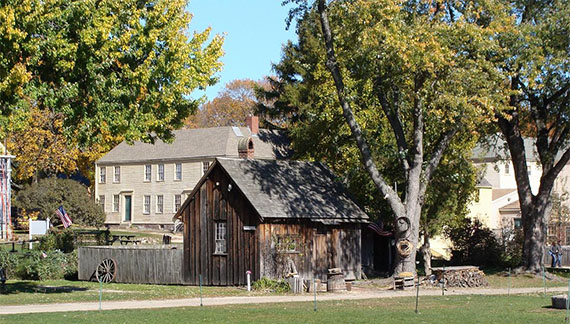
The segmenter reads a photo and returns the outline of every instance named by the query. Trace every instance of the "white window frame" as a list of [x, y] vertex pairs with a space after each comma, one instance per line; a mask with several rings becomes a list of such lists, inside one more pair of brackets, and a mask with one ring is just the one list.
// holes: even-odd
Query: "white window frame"
[[99, 195], [98, 200], [98, 204], [103, 210], [104, 212], [105, 210], [105, 195]]
[[99, 183], [103, 183], [102, 184], [106, 183], [106, 168], [105, 166], [101, 166], [100, 168], [99, 166]]
[[227, 223], [224, 221], [217, 221], [216, 220], [214, 229], [215, 239], [215, 250], [214, 254], [226, 254], [227, 252], [227, 242], [226, 238], [227, 234]]
[[179, 181], [182, 180], [182, 163], [175, 163], [174, 178], [175, 181]]
[[156, 214], [160, 214], [164, 213], [164, 196], [162, 195], [157, 195], [156, 198]]
[[165, 168], [164, 164], [158, 164], [157, 167], [157, 182], [163, 182], [165, 178], [165, 171], [164, 173]]
[[121, 173], [120, 166], [114, 166], [113, 181], [115, 183], [120, 183]]
[[203, 161], [202, 164], [202, 175], [204, 175], [206, 173], [210, 166], [210, 161]]
[[143, 214], [147, 215], [150, 214], [151, 200], [151, 196], [149, 195], [144, 195], [143, 198]]
[[120, 195], [116, 194], [114, 195], [113, 196], [113, 204], [112, 208], [113, 212], [119, 212], [120, 208]]
[[144, 165], [144, 171], [143, 169], [144, 175], [144, 182], [151, 182], [152, 178], [152, 165], [148, 164]]
[[[176, 194], [174, 195], [173, 204], [173, 208], [174, 212], [176, 212], [181, 208], [182, 202], [182, 194]], [[178, 204], [177, 202], [178, 199]]]

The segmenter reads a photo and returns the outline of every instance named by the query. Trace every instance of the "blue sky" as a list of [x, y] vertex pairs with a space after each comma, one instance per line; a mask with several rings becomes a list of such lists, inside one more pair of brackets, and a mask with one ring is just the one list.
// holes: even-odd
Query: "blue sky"
[[222, 58], [224, 65], [223, 70], [219, 74], [220, 80], [218, 84], [205, 90], [208, 99], [213, 99], [221, 88], [227, 83], [235, 79], [242, 79], [246, 78], [258, 80], [271, 73], [271, 63], [279, 62], [281, 55], [281, 47], [289, 39], [296, 39], [293, 26], [286, 32], [285, 20], [289, 7], [281, 7], [281, 0], [190, 0], [188, 11], [194, 15], [190, 25], [190, 31], [201, 31], [210, 26], [213, 32], [219, 34], [225, 33], [225, 39], [223, 47], [225, 54]]

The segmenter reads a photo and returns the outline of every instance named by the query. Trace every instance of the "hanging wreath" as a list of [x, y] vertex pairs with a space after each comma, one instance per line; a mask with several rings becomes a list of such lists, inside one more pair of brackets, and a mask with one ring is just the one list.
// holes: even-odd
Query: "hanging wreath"
[[397, 252], [402, 256], [405, 257], [409, 256], [412, 253], [413, 245], [409, 240], [405, 239], [402, 239], [397, 242], [396, 247]]

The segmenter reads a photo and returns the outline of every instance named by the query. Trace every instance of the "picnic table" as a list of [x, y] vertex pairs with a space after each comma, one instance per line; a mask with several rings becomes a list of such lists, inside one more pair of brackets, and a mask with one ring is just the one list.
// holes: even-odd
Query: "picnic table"
[[137, 239], [135, 239], [136, 235], [124, 234], [120, 234], [118, 235], [112, 235], [111, 239], [109, 239], [109, 245], [112, 245], [114, 242], [119, 241], [121, 245], [127, 245], [130, 243], [132, 243], [136, 245], [140, 243], [141, 241]]

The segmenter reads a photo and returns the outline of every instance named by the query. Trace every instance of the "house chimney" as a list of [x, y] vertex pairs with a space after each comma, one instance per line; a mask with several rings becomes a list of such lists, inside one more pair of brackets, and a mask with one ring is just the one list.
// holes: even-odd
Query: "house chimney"
[[246, 124], [250, 131], [252, 136], [257, 136], [257, 135], [259, 131], [259, 121], [258, 116], [248, 116], [246, 119]]

